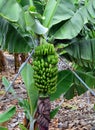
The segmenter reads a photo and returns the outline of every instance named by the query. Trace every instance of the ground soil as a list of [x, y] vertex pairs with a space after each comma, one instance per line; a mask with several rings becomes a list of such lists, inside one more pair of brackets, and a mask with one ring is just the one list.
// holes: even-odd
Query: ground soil
[[[52, 108], [53, 109], [59, 106], [61, 107], [55, 117], [51, 121], [49, 130], [95, 130], [95, 97], [92, 95], [91, 95], [89, 91], [80, 96], [77, 96], [70, 100], [66, 100], [62, 95], [60, 98], [53, 102], [51, 102]], [[17, 109], [15, 116], [8, 122], [0, 125], [2, 125], [8, 127], [9, 130], [20, 130], [18, 126], [19, 126], [19, 123], [22, 123], [24, 116], [25, 115], [22, 108], [18, 105], [18, 101], [17, 100], [12, 94], [8, 93], [7, 95], [3, 97], [3, 98], [0, 102], [0, 113], [1, 113], [8, 109], [10, 106], [15, 105]], [[7, 61], [8, 66], [5, 72], [0, 73], [0, 98], [3, 96], [5, 89], [1, 81], [2, 77], [5, 76], [11, 83], [13, 80], [13, 79], [15, 76], [16, 75], [14, 71], [14, 60], [13, 56], [6, 53], [5, 54]], [[23, 82], [20, 76], [19, 76], [15, 82], [13, 86], [14, 90], [15, 88], [16, 96], [22, 98], [27, 98], [26, 90]]]

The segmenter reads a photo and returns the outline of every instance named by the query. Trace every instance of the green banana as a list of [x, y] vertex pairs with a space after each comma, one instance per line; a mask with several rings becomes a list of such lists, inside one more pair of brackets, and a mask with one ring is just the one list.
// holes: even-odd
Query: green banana
[[44, 42], [46, 43], [40, 45], [35, 48], [34, 58], [33, 61], [34, 77], [35, 85], [38, 89], [39, 93], [44, 94], [50, 94], [56, 91], [57, 75], [58, 69], [57, 65], [58, 61], [58, 56], [54, 48], [53, 44], [48, 43]]

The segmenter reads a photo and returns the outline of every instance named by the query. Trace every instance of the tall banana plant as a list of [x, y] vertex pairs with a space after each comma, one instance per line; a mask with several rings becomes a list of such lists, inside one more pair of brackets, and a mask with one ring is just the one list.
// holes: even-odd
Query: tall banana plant
[[[30, 0], [26, 2], [24, 2], [21, 0], [9, 0], [11, 1], [5, 0], [0, 0], [0, 25], [1, 47], [10, 51], [11, 52], [28, 52], [40, 43], [42, 43], [42, 38], [53, 43], [56, 39], [60, 40], [61, 39], [68, 39], [72, 40], [74, 38], [79, 35], [80, 31], [83, 29], [84, 25], [91, 21], [95, 18], [95, 0], [90, 0], [86, 1], [84, 5], [80, 6], [76, 6], [76, 1], [74, 0], [68, 0], [70, 1], [64, 0], [38, 0], [40, 1], [34, 0]], [[49, 121], [50, 121], [50, 116], [46, 117], [48, 121], [48, 123], [44, 123], [44, 118], [42, 121], [40, 118], [41, 117], [42, 119], [42, 115], [40, 116], [40, 114], [44, 115], [45, 118], [46, 114], [45, 115], [42, 113], [43, 103], [51, 105], [50, 104], [50, 100], [45, 97], [43, 97], [43, 101], [39, 99], [38, 106], [38, 112], [40, 109], [39, 115], [39, 129], [41, 130], [48, 129]], [[61, 71], [63, 72], [60, 72], [62, 80], [60, 81], [60, 78], [58, 78], [58, 85], [56, 86], [62, 86], [60, 89], [62, 89], [62, 92], [57, 89], [54, 95], [51, 95], [51, 99], [54, 99], [56, 96], [57, 93], [58, 95], [57, 99], [62, 93], [66, 93], [68, 91], [69, 87], [65, 89], [63, 89], [63, 83], [62, 81], [66, 81], [67, 84], [68, 80], [64, 80], [63, 76], [67, 77], [72, 77], [70, 72], [66, 71]], [[67, 54], [71, 54], [72, 50], [66, 48]], [[46, 58], [43, 56], [44, 61], [51, 61], [51, 58]], [[68, 82], [68, 86], [74, 86], [71, 81], [74, 81], [70, 78], [71, 79], [69, 83]], [[42, 56], [48, 53], [46, 48], [46, 52], [42, 52], [43, 50], [41, 52]], [[48, 112], [48, 116], [51, 108], [49, 106], [49, 110], [48, 110], [44, 112]], [[45, 125], [43, 128], [42, 124], [47, 124], [47, 129]], [[41, 57], [37, 59], [41, 61], [40, 63], [42, 62]], [[37, 55], [39, 54], [40, 56], [40, 54], [38, 49]], [[31, 123], [30, 125], [30, 129], [32, 129]], [[49, 49], [49, 51], [51, 57], [51, 52]], [[48, 65], [52, 67], [54, 66], [50, 65]], [[51, 71], [50, 69], [47, 71]], [[40, 125], [40, 121], [42, 122]], [[25, 81], [27, 82], [26, 78]]]

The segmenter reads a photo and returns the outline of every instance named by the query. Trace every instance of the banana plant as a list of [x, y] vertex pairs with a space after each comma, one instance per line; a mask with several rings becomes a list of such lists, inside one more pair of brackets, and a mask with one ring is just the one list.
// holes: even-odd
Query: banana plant
[[[21, 0], [14, 0], [6, 1], [0, 0], [0, 22], [1, 22], [0, 26], [1, 30], [0, 32], [1, 40], [1, 48], [6, 49], [11, 52], [28, 52], [35, 48], [35, 51], [37, 45], [44, 45], [42, 41], [43, 38], [45, 42], [50, 41], [48, 42], [54, 43], [54, 40], [59, 39], [57, 40], [64, 39], [69, 39], [71, 40], [77, 36], [83, 28], [85, 24], [86, 24], [90, 21], [92, 21], [95, 17], [95, 1], [93, 0], [89, 0], [85, 2], [86, 3], [81, 6], [76, 6], [77, 1], [73, 0], [68, 1], [66, 0], [39, 0], [41, 1], [34, 0], [30, 0], [26, 2], [24, 2]], [[50, 102], [50, 100], [46, 98], [45, 94], [47, 94], [47, 92], [51, 92], [51, 89], [48, 89], [44, 90], [44, 94], [39, 88], [38, 90], [38, 94], [39, 92], [42, 96], [41, 95], [42, 99], [41, 101], [39, 97], [37, 110], [38, 118], [38, 125], [40, 130], [48, 129], [48, 127], [50, 119], [49, 113], [50, 111], [50, 107], [48, 111], [46, 111], [48, 116], [48, 121], [49, 122], [45, 123], [45, 119], [41, 116], [42, 112], [41, 105], [46, 102], [49, 106], [50, 106]], [[43, 47], [39, 49], [38, 49], [40, 46], [37, 49], [36, 53], [36, 57], [34, 57], [34, 62], [38, 57], [39, 65], [38, 67], [41, 67], [40, 62], [41, 64], [44, 58], [44, 62], [48, 61], [49, 62], [52, 62], [52, 53], [47, 49]], [[40, 87], [36, 80], [36, 79], [41, 76], [36, 75], [36, 78], [34, 75], [35, 82], [29, 77], [24, 78], [25, 82], [27, 82], [26, 86], [29, 86], [34, 84], [38, 88], [37, 86], [42, 89], [42, 85], [44, 81], [39, 80], [40, 84]], [[31, 107], [29, 107], [29, 113], [26, 114], [28, 119], [30, 119], [30, 130], [33, 128], [33, 121], [31, 117], [35, 115], [32, 108], [32, 104], [31, 100], [33, 97], [29, 96], [29, 103]], [[62, 92], [65, 91], [63, 85], [64, 87], [63, 83], [61, 84], [60, 78], [58, 78], [58, 79], [60, 86], [62, 85]], [[28, 90], [28, 95], [33, 95], [34, 90]], [[69, 77], [69, 74], [65, 75], [66, 73], [62, 71], [61, 76], [65, 77], [63, 76]], [[59, 97], [62, 93], [61, 92], [56, 90], [56, 92], [54, 92], [59, 94]], [[43, 79], [46, 75], [46, 73], [44, 77], [44, 71], [46, 71], [47, 70], [43, 68]], [[68, 85], [69, 86], [75, 86], [71, 84], [72, 79]], [[37, 67], [34, 67], [34, 72], [37, 71]], [[32, 84], [28, 84], [30, 80], [32, 80]], [[54, 98], [56, 95], [52, 95], [50, 98]], [[50, 63], [49, 67], [54, 68], [53, 67]], [[49, 79], [45, 80], [51, 83]], [[45, 128], [45, 125], [43, 128], [43, 124], [47, 124]], [[67, 49], [66, 52], [67, 50], [70, 54], [70, 50]], [[32, 65], [36, 65], [35, 61]], [[48, 72], [52, 71], [49, 68]], [[43, 49], [46, 49], [44, 53]], [[67, 91], [70, 88], [66, 88]], [[42, 118], [42, 122], [40, 124], [40, 122]], [[64, 81], [65, 82], [63, 77], [62, 81]], [[40, 49], [42, 49], [43, 50], [41, 52]], [[56, 78], [52, 80], [56, 81], [55, 80]], [[49, 59], [48, 55], [50, 55]], [[39, 74], [39, 72], [37, 73], [35, 74]], [[45, 114], [44, 117], [46, 116]]]

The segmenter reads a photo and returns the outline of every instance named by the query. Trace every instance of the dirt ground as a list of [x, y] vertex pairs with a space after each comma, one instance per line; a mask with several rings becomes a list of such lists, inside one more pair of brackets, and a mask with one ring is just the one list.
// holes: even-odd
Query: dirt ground
[[[52, 108], [52, 109], [58, 106], [60, 106], [60, 108], [56, 116], [51, 121], [49, 130], [95, 130], [95, 98], [94, 96], [89, 93], [91, 92], [86, 92], [86, 93], [80, 96], [77, 96], [70, 100], [66, 100], [62, 95], [60, 98], [53, 102], [51, 102]], [[24, 113], [22, 108], [18, 105], [18, 102], [14, 96], [9, 93], [0, 101], [0, 113], [1, 113], [9, 108], [10, 106], [15, 105], [17, 109], [15, 116], [8, 122], [4, 123], [6, 124], [1, 124], [3, 125], [7, 127], [8, 127], [9, 130], [20, 130], [18, 126], [20, 122], [21, 124], [24, 117]], [[8, 60], [7, 62], [8, 66], [5, 72], [0, 73], [0, 96], [1, 98], [4, 92], [4, 87], [1, 82], [2, 76], [4, 76], [9, 79], [8, 80], [12, 82], [14, 77], [15, 77], [13, 61], [13, 57], [14, 56], [5, 54], [6, 55]], [[22, 81], [21, 77], [19, 76], [15, 82], [13, 86], [14, 90], [15, 88], [16, 95], [17, 97], [26, 98], [27, 98], [25, 87], [23, 82]]]

